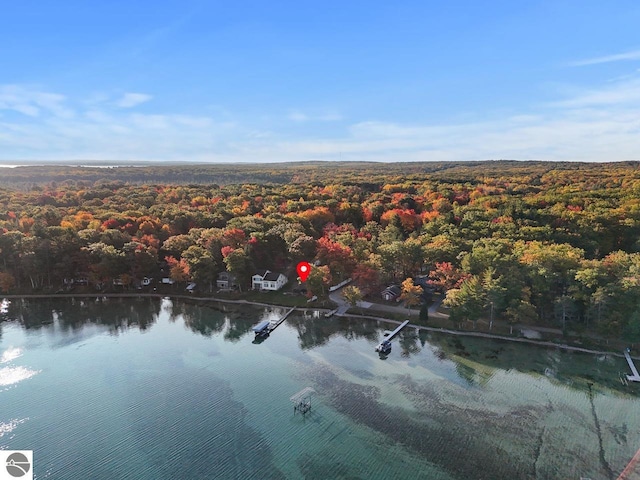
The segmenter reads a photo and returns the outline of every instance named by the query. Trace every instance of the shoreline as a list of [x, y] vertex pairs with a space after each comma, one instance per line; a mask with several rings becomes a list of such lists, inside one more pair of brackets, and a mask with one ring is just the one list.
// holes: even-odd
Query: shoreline
[[[548, 341], [531, 339], [519, 337], [512, 337], [482, 332], [477, 332], [447, 329], [446, 328], [423, 326], [410, 323], [406, 327], [438, 333], [460, 336], [467, 336], [480, 338], [484, 338], [509, 341], [547, 347], [561, 348], [567, 350], [599, 355], [609, 355], [621, 358], [625, 355], [614, 352], [601, 350], [596, 350], [565, 344], [561, 344]], [[402, 322], [396, 320], [364, 315], [360, 316], [348, 315], [344, 315], [345, 317], [358, 318], [365, 318], [375, 320], [388, 322], [400, 325]], [[640, 360], [640, 356], [634, 356], [630, 356], [635, 359]]]
[[[226, 303], [276, 307], [283, 308], [293, 308], [295, 307], [276, 304], [259, 302], [242, 299], [238, 300], [220, 298], [212, 296], [203, 297], [199, 296], [180, 294], [156, 293], [145, 292], [139, 293], [112, 293], [72, 293], [50, 294], [33, 294], [11, 295], [0, 295], [0, 298], [9, 299], [36, 299], [75, 298], [79, 297], [84, 298], [137, 298], [141, 297], [152, 298], [171, 298], [202, 301], [210, 301]], [[331, 311], [328, 308], [295, 306], [298, 308], [307, 308], [325, 312]]]
[[[147, 292], [137, 293], [123, 293], [80, 293], [40, 294], [0, 295], [4, 299], [31, 299], [80, 298], [138, 298], [142, 297], [149, 298], [174, 298], [183, 300], [208, 301], [234, 304], [284, 308], [309, 309], [325, 312], [331, 311], [331, 309], [311, 306], [301, 306], [295, 307], [245, 300], [222, 299], [212, 296], [205, 297], [180, 294], [152, 293]], [[499, 335], [481, 332], [464, 331], [418, 325], [410, 323], [406, 327], [443, 334], [500, 340], [522, 343], [544, 347], [560, 348], [565, 350], [598, 355], [610, 355], [624, 359], [624, 354], [603, 350], [597, 350], [565, 344], [560, 344], [544, 340], [540, 341], [532, 339]], [[353, 314], [335, 314], [336, 318], [368, 319], [399, 325], [403, 322], [397, 320], [383, 317]], [[632, 356], [633, 359], [640, 360], [640, 356]]]

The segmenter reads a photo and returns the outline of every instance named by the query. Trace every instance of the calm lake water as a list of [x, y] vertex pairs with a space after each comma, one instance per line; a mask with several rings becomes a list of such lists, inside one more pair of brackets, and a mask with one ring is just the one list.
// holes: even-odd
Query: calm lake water
[[[421, 333], [409, 328], [395, 341], [389, 358], [381, 359], [373, 349], [389, 326], [362, 320], [326, 319], [312, 310], [294, 314], [262, 343], [256, 343], [250, 327], [262, 319], [278, 318], [284, 311], [278, 308], [239, 308], [221, 304], [205, 305], [149, 298], [13, 301], [0, 323], [0, 449], [33, 449], [37, 479], [490, 479], [615, 479], [640, 447], [639, 387], [620, 385], [619, 373], [628, 370], [624, 359], [573, 353], [518, 344]], [[289, 397], [308, 386], [316, 390], [309, 415], [294, 414]]]

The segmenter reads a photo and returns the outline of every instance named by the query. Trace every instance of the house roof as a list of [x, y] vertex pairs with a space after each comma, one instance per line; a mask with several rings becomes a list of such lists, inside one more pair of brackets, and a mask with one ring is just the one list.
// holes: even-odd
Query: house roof
[[264, 270], [266, 271], [258, 272], [252, 276], [256, 277], [254, 276], [259, 276], [264, 280], [267, 275], [269, 272], [269, 270]]
[[279, 278], [281, 274], [280, 273], [272, 272], [268, 272], [263, 276], [263, 280], [268, 281], [277, 281]]
[[392, 285], [388, 287], [382, 292], [383, 294], [388, 293], [395, 295], [400, 295], [401, 293], [401, 289], [399, 286], [395, 285]]

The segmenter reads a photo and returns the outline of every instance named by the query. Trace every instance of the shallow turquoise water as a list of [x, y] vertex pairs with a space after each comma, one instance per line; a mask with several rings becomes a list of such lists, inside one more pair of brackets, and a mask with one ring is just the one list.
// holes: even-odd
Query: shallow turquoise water
[[[250, 327], [263, 318], [276, 318], [285, 311], [275, 308], [233, 308], [222, 305], [203, 306], [157, 299], [119, 300], [14, 301], [0, 326], [0, 448], [33, 450], [37, 479], [251, 479], [441, 479], [616, 478], [640, 446], [639, 402], [636, 387], [622, 387], [617, 376], [627, 366], [623, 360], [499, 342], [428, 335], [405, 329], [386, 360], [373, 351], [387, 326], [368, 321], [328, 320], [311, 310], [293, 315], [262, 343], [255, 343]], [[310, 415], [294, 414], [289, 397], [306, 386], [315, 388]]]

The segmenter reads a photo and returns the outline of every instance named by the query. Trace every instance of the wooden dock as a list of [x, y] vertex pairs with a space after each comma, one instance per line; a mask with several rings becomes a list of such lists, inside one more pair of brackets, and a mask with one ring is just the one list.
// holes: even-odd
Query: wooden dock
[[271, 332], [274, 330], [285, 321], [288, 316], [295, 310], [297, 310], [295, 306], [288, 311], [278, 320], [274, 321], [272, 320], [269, 325], [269, 332]]
[[633, 374], [634, 375], [626, 375], [627, 380], [630, 381], [636, 382], [640, 382], [640, 375], [634, 364], [632, 359], [631, 358], [628, 350], [624, 350], [624, 355], [626, 359]]
[[409, 322], [409, 320], [406, 320], [400, 325], [385, 338], [385, 340], [391, 340], [406, 326]]
[[394, 330], [387, 335], [381, 343], [377, 346], [375, 350], [387, 354], [389, 353], [391, 348], [390, 343], [388, 343], [386, 349], [384, 347], [384, 342], [389, 342], [409, 323], [409, 320], [406, 320], [401, 324]]

